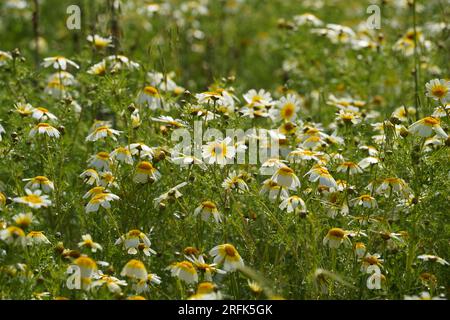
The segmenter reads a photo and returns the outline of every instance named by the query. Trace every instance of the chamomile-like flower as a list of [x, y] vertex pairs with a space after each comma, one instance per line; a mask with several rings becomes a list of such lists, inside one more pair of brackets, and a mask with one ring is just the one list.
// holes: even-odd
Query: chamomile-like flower
[[88, 169], [79, 175], [81, 176], [79, 177], [83, 178], [84, 182], [89, 185], [99, 185], [100, 179], [98, 172], [94, 169]]
[[106, 125], [103, 125], [96, 128], [86, 137], [86, 141], [95, 141], [109, 137], [115, 141], [118, 139], [115, 137], [120, 135], [121, 131], [120, 131], [113, 129]]
[[232, 272], [244, 266], [243, 260], [238, 252], [235, 247], [231, 244], [226, 244], [218, 245], [210, 250], [209, 254], [214, 257], [214, 263], [218, 264], [218, 265], [222, 264], [225, 271]]
[[142, 161], [137, 164], [133, 181], [136, 183], [144, 184], [150, 182], [154, 182], [160, 179], [161, 175], [157, 169], [149, 162], [145, 161]]
[[125, 276], [129, 278], [138, 280], [139, 281], [144, 280], [144, 281], [148, 278], [148, 273], [144, 264], [141, 260], [132, 259], [125, 265], [120, 274], [121, 276]]
[[111, 47], [113, 46], [112, 39], [111, 37], [106, 38], [95, 34], [96, 35], [88, 35], [87, 37], [87, 41], [89, 41], [95, 48], [99, 50], [103, 49], [107, 47]]
[[145, 233], [137, 229], [133, 229], [127, 233], [116, 240], [115, 245], [121, 245], [122, 243], [124, 249], [127, 250], [127, 253], [133, 255], [137, 254], [140, 249], [142, 248], [145, 255], [149, 256], [152, 254], [156, 254], [156, 252], [150, 248], [151, 244], [150, 240]]
[[110, 201], [115, 201], [120, 199], [117, 195], [107, 192], [103, 192], [105, 193], [101, 193], [97, 194], [90, 199], [85, 208], [86, 213], [93, 212], [95, 212], [99, 210], [100, 206], [106, 209], [110, 209], [111, 207]]
[[20, 228], [15, 226], [11, 226], [4, 229], [0, 230], [0, 239], [4, 241], [8, 244], [14, 244], [25, 245], [26, 243], [26, 237], [24, 231]]
[[49, 244], [51, 243], [42, 231], [31, 231], [26, 235], [26, 239], [27, 245], [32, 245]]
[[349, 243], [350, 241], [348, 237], [349, 233], [349, 232], [340, 228], [333, 228], [329, 230], [327, 234], [323, 240], [323, 246], [327, 245], [331, 248], [335, 249], [339, 247], [343, 242], [345, 242]]
[[200, 214], [202, 220], [207, 221], [211, 218], [212, 218], [218, 223], [222, 222], [222, 217], [218, 210], [216, 204], [210, 201], [203, 201], [200, 206], [199, 206], [195, 209], [194, 214], [196, 216]]
[[112, 163], [110, 159], [110, 154], [106, 152], [102, 151], [90, 157], [88, 161], [89, 168], [90, 167], [92, 167], [100, 171], [105, 170], [103, 171], [108, 171], [110, 168], [111, 163]]
[[309, 180], [310, 182], [314, 182], [318, 181], [320, 186], [321, 185], [327, 186], [333, 188], [337, 188], [337, 186], [336, 182], [332, 176], [329, 172], [327, 168], [320, 165], [314, 165], [312, 169], [305, 174], [309, 176]]
[[113, 276], [102, 274], [99, 270], [99, 274], [97, 278], [97, 279], [92, 282], [91, 287], [94, 288], [105, 286], [109, 291], [113, 293], [118, 294], [122, 292], [121, 286], [127, 286], [127, 282], [125, 280], [121, 280]]
[[281, 120], [285, 121], [290, 122], [296, 119], [299, 108], [301, 103], [299, 99], [294, 95], [291, 94], [286, 97], [282, 97], [279, 101], [276, 102], [275, 107], [271, 109], [270, 113], [273, 118], [277, 120]]
[[31, 208], [35, 209], [39, 209], [42, 207], [47, 207], [51, 205], [53, 203], [49, 200], [47, 195], [42, 195], [42, 191], [40, 190], [36, 190], [32, 191], [28, 189], [25, 189], [26, 195], [21, 197], [17, 197], [13, 199], [14, 202], [23, 204], [27, 205]]
[[362, 195], [357, 198], [350, 200], [350, 204], [351, 203], [362, 206], [369, 209], [378, 207], [377, 206], [377, 202], [375, 198], [369, 195], [365, 194], [363, 195]]
[[286, 188], [293, 190], [297, 190], [301, 185], [299, 180], [297, 176], [295, 174], [294, 170], [289, 167], [285, 165], [280, 167], [279, 167], [272, 177], [271, 179], [280, 186]]
[[448, 139], [448, 134], [444, 131], [440, 125], [440, 119], [432, 117], [426, 117], [419, 120], [412, 124], [408, 129], [411, 133], [416, 134], [421, 137], [429, 137], [436, 133], [440, 138]]
[[41, 135], [46, 135], [52, 138], [59, 138], [60, 136], [60, 132], [55, 128], [49, 124], [47, 123], [39, 123], [33, 127], [29, 132], [29, 136], [32, 137], [36, 136], [36, 134]]
[[224, 139], [219, 139], [215, 141], [209, 142], [202, 147], [202, 156], [206, 163], [211, 164], [216, 163], [223, 167], [229, 161], [233, 159], [236, 152], [235, 147], [231, 144], [232, 140], [229, 136]]
[[427, 93], [425, 94], [432, 99], [444, 102], [450, 101], [450, 81], [449, 81], [442, 79], [434, 79], [430, 81], [426, 84]]
[[23, 179], [23, 181], [27, 181], [27, 184], [25, 185], [25, 189], [34, 190], [39, 189], [43, 191], [44, 193], [48, 193], [54, 190], [54, 186], [53, 182], [48, 179], [47, 177], [43, 176], [37, 176], [33, 178]]
[[304, 201], [298, 196], [294, 195], [283, 199], [279, 206], [280, 210], [286, 210], [287, 214], [288, 213], [294, 212], [299, 206], [304, 213], [306, 210], [306, 206]]
[[186, 261], [176, 262], [170, 265], [167, 269], [170, 270], [171, 274], [173, 277], [177, 277], [182, 280], [188, 284], [190, 284], [198, 282], [198, 275], [197, 271], [191, 262], [184, 260]]
[[152, 86], [147, 86], [142, 89], [142, 90], [139, 95], [137, 101], [137, 103], [141, 104], [151, 109], [152, 110], [160, 109], [162, 105], [162, 98], [156, 88]]
[[213, 283], [209, 281], [207, 282], [203, 282], [198, 284], [197, 290], [195, 294], [190, 296], [187, 300], [220, 300], [222, 299], [222, 295], [214, 283]]
[[238, 174], [234, 171], [232, 171], [222, 184], [222, 187], [227, 191], [232, 191], [234, 190], [240, 193], [248, 191], [249, 189], [247, 184], [241, 176], [242, 175]]
[[32, 117], [40, 121], [43, 120], [57, 120], [57, 117], [47, 109], [42, 107], [37, 107], [32, 110]]
[[79, 65], [72, 61], [62, 56], [56, 56], [52, 57], [46, 57], [42, 63], [42, 66], [46, 68], [52, 66], [54, 69], [65, 70], [69, 64], [77, 69], [79, 69]]
[[97, 250], [103, 250], [102, 246], [99, 244], [93, 241], [93, 240], [90, 234], [84, 234], [86, 235], [82, 235], [82, 241], [78, 243], [78, 247], [82, 248], [83, 247], [89, 248], [93, 253], [97, 252]]
[[450, 265], [447, 261], [442, 258], [439, 257], [439, 256], [427, 254], [422, 254], [424, 255], [419, 255], [417, 258], [423, 261], [425, 261], [436, 262], [442, 265]]
[[[80, 270], [81, 281], [83, 288], [83, 289], [87, 290], [91, 289], [92, 279], [96, 277], [98, 270], [97, 263], [92, 259], [86, 256], [81, 256], [76, 259], [73, 261], [74, 266], [78, 267], [78, 270]], [[74, 270], [73, 268], [69, 267], [68, 272]]]

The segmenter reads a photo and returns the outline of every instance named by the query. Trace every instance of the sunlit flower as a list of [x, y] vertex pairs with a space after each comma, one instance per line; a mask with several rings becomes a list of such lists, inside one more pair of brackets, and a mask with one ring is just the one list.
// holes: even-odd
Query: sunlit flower
[[20, 213], [14, 216], [13, 215], [13, 220], [15, 224], [16, 224], [22, 228], [26, 228], [28, 227], [34, 222], [33, 219], [34, 218], [32, 212], [27, 212], [29, 213]]
[[105, 38], [98, 35], [88, 35], [87, 37], [87, 41], [91, 42], [95, 48], [99, 50], [107, 47], [111, 47], [113, 46], [111, 37]]
[[115, 137], [120, 135], [121, 131], [116, 130], [111, 128], [110, 127], [105, 125], [106, 126], [100, 126], [98, 127], [86, 137], [86, 141], [96, 141], [100, 139], [106, 139], [104, 138], [109, 137], [111, 138], [115, 141], [118, 139]]
[[186, 124], [183, 120], [177, 119], [175, 119], [169, 116], [161, 116], [157, 118], [152, 118], [153, 121], [164, 123], [166, 125], [174, 128], [178, 128], [185, 127], [186, 125]]
[[307, 150], [301, 148], [297, 148], [296, 150], [290, 152], [287, 158], [290, 162], [296, 163], [300, 163], [306, 161], [310, 161], [312, 160], [318, 162], [322, 161], [323, 153], [315, 151]]
[[26, 241], [28, 245], [35, 245], [46, 244], [50, 244], [50, 242], [47, 238], [42, 231], [30, 231], [26, 236]]
[[362, 170], [356, 163], [348, 161], [346, 161], [339, 164], [339, 166], [337, 168], [337, 172], [342, 172], [346, 173], [350, 175], [353, 175], [357, 173], [362, 173]]
[[6, 64], [8, 61], [13, 59], [10, 53], [3, 51], [0, 50], [0, 67], [6, 65]]
[[300, 106], [300, 100], [294, 95], [291, 94], [286, 97], [282, 97], [279, 101], [276, 102], [275, 107], [270, 110], [271, 114], [274, 119], [288, 121], [292, 121], [296, 119], [298, 110]]
[[283, 188], [274, 181], [272, 179], [268, 179], [263, 182], [263, 185], [260, 191], [260, 194], [263, 195], [267, 193], [268, 193], [269, 199], [272, 201], [276, 200], [280, 195], [280, 198], [287, 198], [289, 195], [287, 189]]
[[79, 175], [81, 176], [79, 177], [83, 178], [85, 183], [89, 185], [93, 185], [94, 184], [99, 185], [100, 179], [99, 175], [97, 171], [93, 169], [88, 169]]
[[298, 206], [304, 213], [306, 210], [306, 206], [304, 201], [298, 196], [294, 195], [283, 199], [279, 206], [280, 210], [286, 210], [288, 214], [289, 213], [294, 212]]
[[103, 192], [105, 193], [101, 193], [97, 194], [90, 199], [85, 208], [86, 213], [98, 211], [100, 206], [101, 206], [106, 209], [110, 209], [112, 207], [111, 206], [110, 202], [113, 201], [121, 199], [116, 195], [108, 192]]
[[272, 98], [270, 93], [262, 89], [258, 91], [252, 89], [243, 95], [244, 99], [248, 105], [253, 106], [262, 106], [262, 107], [271, 105], [272, 103]]
[[212, 281], [212, 276], [217, 273], [219, 274], [223, 274], [227, 273], [225, 271], [218, 268], [217, 267], [216, 263], [209, 264], [205, 262], [203, 255], [199, 255], [198, 257], [193, 256], [195, 255], [191, 255], [186, 257], [198, 270], [204, 272], [204, 277], [206, 281]]
[[150, 248], [151, 246], [151, 242], [147, 235], [139, 230], [135, 229], [130, 231], [116, 240], [115, 245], [119, 245], [122, 244], [124, 249], [127, 250], [127, 253], [133, 255], [137, 254], [139, 249], [143, 248], [144, 255], [150, 256], [152, 254], [157, 254], [154, 250]]
[[317, 27], [322, 25], [323, 23], [321, 20], [314, 15], [310, 13], [305, 13], [303, 14], [294, 16], [293, 18], [296, 25], [301, 26], [305, 25], [310, 26]]
[[211, 217], [218, 223], [222, 222], [222, 218], [221, 215], [218, 210], [216, 205], [213, 202], [209, 201], [203, 201], [200, 206], [195, 209], [194, 214], [196, 217], [199, 213], [203, 221], [208, 221]]
[[140, 67], [140, 66], [137, 62], [131, 61], [128, 57], [121, 55], [112, 55], [105, 58], [111, 65], [111, 70], [112, 72], [116, 72], [121, 70], [125, 68], [130, 70], [134, 70]]
[[90, 157], [88, 161], [88, 165], [100, 171], [104, 170], [107, 171], [110, 169], [111, 162], [110, 158], [110, 154], [102, 151]]
[[312, 169], [305, 174], [306, 175], [304, 176], [309, 175], [309, 181], [312, 182], [319, 182], [319, 185], [322, 185], [327, 186], [333, 188], [337, 188], [337, 186], [336, 182], [329, 172], [325, 167], [318, 165], [314, 165]]
[[358, 166], [363, 169], [365, 169], [369, 167], [373, 166], [379, 163], [380, 161], [381, 160], [377, 157], [371, 156], [364, 158], [360, 161], [358, 162]]
[[154, 199], [155, 207], [159, 206], [162, 203], [171, 199], [177, 199], [181, 197], [182, 197], [182, 193], [178, 190], [188, 184], [186, 183], [188, 182], [182, 182], [165, 193], [162, 194], [158, 197]]
[[433, 79], [426, 84], [427, 93], [425, 94], [429, 97], [435, 100], [441, 101], [443, 102], [450, 101], [450, 81], [449, 81], [442, 79]]
[[379, 268], [381, 268], [384, 261], [385, 260], [381, 259], [381, 255], [376, 253], [374, 254], [367, 253], [363, 258], [362, 260], [361, 271], [366, 272], [367, 272], [367, 269], [371, 266], [375, 266]]
[[88, 74], [97, 75], [101, 75], [99, 76], [105, 75], [107, 71], [106, 62], [107, 61], [103, 60], [102, 61], [98, 63], [91, 66], [87, 71]]
[[32, 117], [38, 120], [48, 120], [46, 119], [53, 120], [57, 120], [57, 117], [48, 110], [47, 109], [42, 107], [37, 107], [39, 108], [34, 108], [32, 111]]
[[195, 294], [190, 296], [187, 300], [220, 300], [222, 299], [222, 295], [214, 283], [210, 282], [203, 282], [198, 284], [197, 290]]
[[[92, 259], [86, 256], [81, 256], [74, 260], [74, 265], [78, 267], [80, 271], [81, 281], [83, 288], [86, 290], [90, 289], [92, 281], [92, 280], [97, 274], [97, 263]], [[68, 271], [69, 273], [69, 270], [74, 270], [69, 267]]]
[[444, 259], [439, 257], [435, 255], [425, 254], [421, 255], [420, 254], [417, 258], [423, 261], [437, 262], [438, 263], [442, 265], [449, 265], [449, 263], [445, 260]]
[[340, 228], [333, 228], [329, 230], [327, 234], [323, 240], [323, 245], [327, 245], [331, 248], [335, 249], [337, 248], [344, 242], [350, 243], [350, 241], [348, 237], [349, 233], [349, 232]]
[[211, 164], [216, 163], [223, 166], [230, 160], [234, 158], [236, 152], [235, 147], [231, 144], [232, 140], [229, 136], [224, 139], [219, 139], [215, 141], [209, 142], [202, 147], [202, 156], [206, 163]]
[[54, 190], [54, 186], [53, 182], [48, 179], [47, 177], [43, 176], [37, 176], [33, 178], [23, 179], [23, 181], [27, 181], [29, 182], [25, 185], [25, 189], [34, 190], [39, 189], [46, 193], [48, 193]]
[[17, 113], [24, 117], [27, 116], [32, 115], [34, 109], [32, 105], [28, 103], [22, 103], [20, 102], [14, 105], [14, 106]]
[[348, 124], [355, 125], [360, 123], [361, 121], [360, 113], [348, 110], [339, 110], [337, 119], [341, 120], [343, 123]]
[[410, 190], [408, 186], [404, 180], [399, 178], [394, 177], [384, 178], [380, 186], [376, 189], [376, 193], [379, 194], [384, 194], [386, 197], [391, 195], [392, 191], [398, 194], [409, 194]]
[[138, 283], [134, 284], [133, 288], [135, 289], [138, 294], [146, 292], [150, 290], [150, 286], [153, 285], [159, 285], [161, 282], [161, 278], [157, 275], [152, 273], [148, 273], [147, 279], [143, 280], [139, 280]]
[[170, 270], [171, 274], [173, 277], [177, 277], [182, 280], [188, 284], [190, 284], [198, 282], [198, 275], [196, 270], [192, 263], [188, 261], [183, 261], [179, 262], [176, 262], [170, 265], [167, 269]]
[[238, 174], [234, 171], [232, 171], [222, 184], [222, 186], [226, 191], [230, 191], [235, 190], [240, 193], [245, 192], [249, 190], [247, 183], [242, 178], [240, 174]]
[[123, 162], [129, 164], [133, 164], [133, 159], [130, 151], [128, 147], [119, 147], [115, 149], [109, 155], [111, 159], [114, 159], [120, 162]]
[[287, 188], [292, 190], [296, 190], [301, 186], [300, 182], [298, 178], [295, 174], [294, 170], [285, 165], [277, 169], [277, 170], [274, 174], [271, 179], [279, 185], [279, 186]]
[[362, 195], [357, 198], [351, 200], [350, 202], [370, 209], [372, 208], [376, 208], [377, 207], [377, 203], [375, 198], [369, 195], [365, 194], [363, 195]]
[[234, 246], [230, 244], [223, 244], [217, 246], [210, 250], [209, 254], [214, 257], [214, 263], [219, 264], [223, 264], [223, 270], [232, 272], [244, 266], [243, 260]]
[[93, 253], [97, 252], [97, 250], [103, 250], [102, 246], [99, 244], [93, 241], [93, 240], [90, 234], [84, 234], [86, 235], [82, 235], [82, 241], [78, 243], [78, 245], [80, 248], [85, 247], [90, 248]]
[[53, 57], [49, 57], [45, 58], [41, 65], [45, 68], [52, 66], [53, 66], [54, 69], [65, 70], [66, 70], [67, 66], [67, 65], [71, 65], [77, 69], [79, 69], [79, 65], [74, 62], [62, 56], [57, 56]]
[[421, 137], [429, 137], [433, 135], [433, 134], [437, 134], [440, 137], [446, 139], [448, 138], [448, 134], [444, 131], [440, 125], [440, 121], [439, 118], [427, 117], [424, 118], [419, 120], [411, 125], [408, 129], [411, 133], [419, 135]]
[[370, 274], [371, 274], [368, 278], [366, 282], [366, 285], [369, 290], [378, 290], [382, 289], [383, 284], [387, 281], [385, 277], [381, 272], [380, 268], [378, 266], [372, 265], [367, 268], [366, 272]]
[[29, 137], [33, 137], [37, 134], [42, 135], [46, 135], [50, 137], [59, 138], [60, 136], [60, 132], [55, 128], [49, 124], [47, 123], [39, 123], [31, 129], [29, 133]]
[[91, 287], [94, 288], [99, 287], [106, 286], [109, 291], [116, 294], [121, 293], [122, 289], [121, 290], [121, 286], [127, 286], [127, 282], [125, 281], [112, 276], [103, 274], [99, 274], [97, 279], [92, 282]]
[[143, 143], [139, 142], [135, 143], [133, 143], [128, 146], [128, 147], [130, 151], [133, 156], [137, 156], [140, 158], [147, 158], [151, 160], [153, 157], [154, 152], [152, 148], [148, 146]]
[[359, 258], [363, 258], [366, 253], [366, 247], [364, 243], [360, 242], [356, 242], [354, 248], [355, 255]]
[[161, 176], [159, 172], [151, 163], [146, 161], [142, 161], [137, 164], [136, 169], [136, 171], [133, 180], [136, 183], [144, 184], [149, 182], [153, 182], [159, 180]]
[[122, 276], [126, 276], [132, 279], [141, 280], [146, 280], [148, 276], [148, 273], [143, 262], [140, 261], [135, 259], [132, 259], [125, 265], [120, 274]]
[[4, 241], [8, 244], [14, 244], [25, 245], [26, 243], [26, 239], [24, 231], [21, 228], [13, 226], [8, 227], [8, 228], [0, 230], [0, 239]]
[[42, 192], [41, 190], [36, 190], [32, 191], [28, 189], [25, 189], [26, 195], [21, 197], [17, 197], [13, 199], [14, 202], [19, 203], [25, 204], [34, 209], [38, 209], [42, 207], [47, 207], [51, 205], [53, 203], [49, 200], [47, 195], [42, 195], [41, 196]]
[[141, 92], [137, 100], [137, 103], [142, 104], [146, 106], [152, 110], [155, 110], [161, 108], [162, 104], [162, 98], [156, 88], [151, 86], [146, 86]]

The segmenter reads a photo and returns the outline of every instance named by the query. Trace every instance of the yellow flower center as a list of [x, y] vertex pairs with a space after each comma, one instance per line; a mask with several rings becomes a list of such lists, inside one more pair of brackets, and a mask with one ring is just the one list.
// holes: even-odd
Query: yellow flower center
[[429, 125], [427, 126], [432, 126], [439, 125], [440, 123], [439, 119], [432, 117], [427, 117], [423, 119], [424, 124]]
[[237, 255], [237, 251], [234, 246], [229, 244], [225, 244], [224, 246], [224, 250], [227, 256], [231, 257], [235, 257]]
[[286, 103], [283, 107], [281, 111], [281, 117], [284, 119], [289, 119], [294, 115], [295, 109], [295, 105], [292, 103]]
[[149, 95], [154, 96], [158, 94], [158, 90], [154, 87], [150, 86], [147, 86], [144, 88], [144, 92]]
[[339, 239], [343, 239], [345, 235], [345, 231], [343, 229], [339, 228], [333, 228], [329, 230], [328, 234], [331, 238], [332, 237]]
[[25, 196], [24, 199], [27, 203], [28, 202], [35, 204], [39, 204], [43, 202], [40, 196], [32, 194], [31, 195]]

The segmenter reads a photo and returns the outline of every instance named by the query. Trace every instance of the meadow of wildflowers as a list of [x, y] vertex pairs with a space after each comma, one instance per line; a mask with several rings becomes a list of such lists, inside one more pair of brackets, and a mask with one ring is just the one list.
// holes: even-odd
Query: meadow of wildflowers
[[244, 299], [446, 299], [449, 291], [450, 110], [450, 33], [448, 0], [151, 0], [1, 0], [0, 5], [0, 299]]

